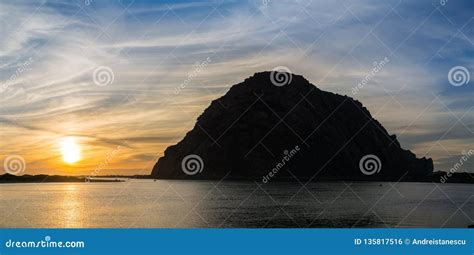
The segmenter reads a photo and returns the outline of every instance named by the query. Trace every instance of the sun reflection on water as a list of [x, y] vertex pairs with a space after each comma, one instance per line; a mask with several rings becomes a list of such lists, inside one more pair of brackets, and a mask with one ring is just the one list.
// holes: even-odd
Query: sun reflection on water
[[82, 195], [80, 189], [79, 184], [65, 184], [62, 197], [62, 206], [63, 210], [60, 211], [63, 217], [57, 217], [63, 219], [63, 225], [67, 228], [71, 228], [84, 227], [83, 204], [80, 203]]

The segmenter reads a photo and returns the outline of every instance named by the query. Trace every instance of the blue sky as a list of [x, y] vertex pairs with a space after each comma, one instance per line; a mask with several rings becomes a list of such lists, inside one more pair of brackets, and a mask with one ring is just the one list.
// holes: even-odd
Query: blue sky
[[[194, 124], [196, 117], [209, 105], [210, 101], [224, 94], [230, 86], [257, 72], [285, 66], [295, 73], [303, 75], [321, 89], [351, 96], [361, 101], [391, 134], [397, 134], [404, 148], [413, 150], [418, 156], [433, 157], [437, 169], [447, 170], [459, 161], [463, 151], [474, 149], [474, 87], [472, 79], [461, 86], [453, 86], [448, 79], [449, 70], [457, 66], [464, 67], [472, 77], [474, 68], [474, 3], [470, 1], [205, 1], [18, 1], [0, 4], [1, 31], [0, 48], [0, 64], [1, 86], [0, 101], [1, 155], [22, 155], [31, 173], [85, 173], [100, 166], [101, 174], [147, 173], [166, 147], [179, 141]], [[59, 165], [58, 143], [65, 136], [75, 136], [81, 145], [83, 161], [76, 166]], [[94, 71], [106, 66], [112, 72], [113, 82], [99, 87], [93, 80]], [[388, 60], [381, 70], [367, 78], [376, 64]], [[474, 159], [465, 163], [465, 170], [474, 171]], [[367, 83], [354, 94], [353, 89], [365, 79]]]

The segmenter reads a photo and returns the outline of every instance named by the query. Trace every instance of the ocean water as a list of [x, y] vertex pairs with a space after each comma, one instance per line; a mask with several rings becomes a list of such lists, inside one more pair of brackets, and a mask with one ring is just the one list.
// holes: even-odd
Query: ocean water
[[474, 223], [474, 185], [466, 184], [396, 183], [333, 182], [311, 183], [305, 186], [301, 183], [267, 183], [236, 181], [195, 181], [161, 180], [157, 181], [145, 180], [131, 180], [120, 183], [52, 183], [30, 184], [0, 184], [0, 227], [53, 228], [99, 228], [106, 227], [129, 228], [161, 228], [190, 227], [194, 228], [221, 227], [379, 227], [465, 227]]

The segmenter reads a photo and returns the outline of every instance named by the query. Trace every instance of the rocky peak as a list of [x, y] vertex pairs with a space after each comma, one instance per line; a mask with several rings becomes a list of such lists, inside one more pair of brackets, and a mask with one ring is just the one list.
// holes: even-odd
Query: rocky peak
[[[261, 179], [273, 172], [271, 179], [284, 180], [295, 178], [302, 180], [332, 179], [395, 180], [402, 176], [425, 176], [433, 171], [432, 159], [418, 159], [410, 151], [402, 149], [395, 135], [389, 135], [385, 129], [360, 102], [349, 97], [320, 90], [302, 76], [288, 73], [260, 72], [231, 87], [225, 95], [211, 102], [210, 106], [198, 117], [196, 124], [179, 143], [167, 148], [164, 155], [153, 168], [152, 177], [159, 178], [215, 179], [225, 177], [230, 178]], [[361, 171], [361, 167], [372, 167], [375, 163], [378, 171], [368, 174]], [[186, 172], [186, 167], [201, 166], [200, 172]], [[198, 158], [190, 163], [184, 159]], [[372, 159], [366, 163], [363, 159]]]

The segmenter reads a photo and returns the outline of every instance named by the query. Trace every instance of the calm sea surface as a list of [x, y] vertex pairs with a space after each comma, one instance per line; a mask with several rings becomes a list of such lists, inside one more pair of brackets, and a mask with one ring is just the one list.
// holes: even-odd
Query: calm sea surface
[[54, 183], [32, 184], [0, 184], [0, 227], [72, 228], [95, 227], [149, 228], [198, 227], [463, 227], [474, 224], [474, 185], [468, 184], [393, 183], [365, 183], [335, 182], [312, 183], [304, 187], [299, 183], [267, 183], [223, 181], [165, 181], [132, 180], [120, 183]]

